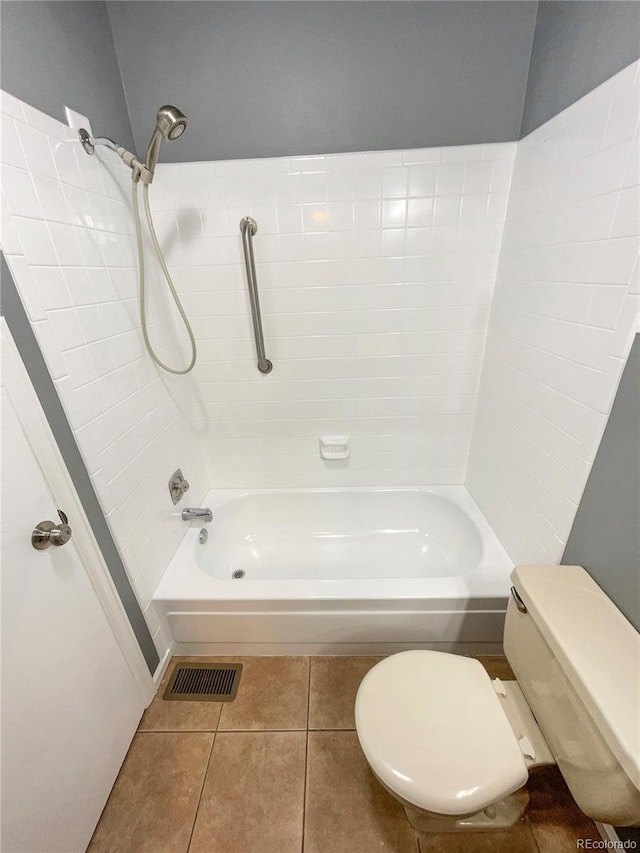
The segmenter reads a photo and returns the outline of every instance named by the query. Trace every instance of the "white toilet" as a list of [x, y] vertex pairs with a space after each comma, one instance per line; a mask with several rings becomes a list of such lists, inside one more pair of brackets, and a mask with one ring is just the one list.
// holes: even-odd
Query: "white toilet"
[[431, 651], [407, 651], [384, 659], [366, 675], [359, 688], [354, 709], [359, 742], [374, 774], [385, 788], [403, 804], [409, 823], [420, 832], [444, 832], [506, 828], [517, 821], [529, 802], [526, 787], [529, 767], [557, 763], [579, 807], [593, 819], [619, 826], [640, 824], [640, 635], [581, 566], [520, 566], [511, 575], [514, 585], [507, 612], [503, 648], [518, 681], [491, 680], [480, 663], [464, 656]]

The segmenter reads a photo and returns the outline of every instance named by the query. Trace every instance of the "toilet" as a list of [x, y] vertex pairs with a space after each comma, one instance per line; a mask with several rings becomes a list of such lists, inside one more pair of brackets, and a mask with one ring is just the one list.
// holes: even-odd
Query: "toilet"
[[423, 833], [492, 830], [510, 827], [521, 817], [528, 803], [527, 781], [530, 768], [556, 762], [580, 809], [593, 819], [618, 826], [640, 826], [640, 635], [587, 573], [579, 566], [518, 566], [511, 575], [513, 585], [505, 622], [504, 649], [517, 681], [492, 680], [478, 660], [436, 651], [406, 651], [386, 658], [371, 669], [359, 686], [355, 706], [356, 731], [364, 754], [377, 780], [402, 804], [411, 826]]

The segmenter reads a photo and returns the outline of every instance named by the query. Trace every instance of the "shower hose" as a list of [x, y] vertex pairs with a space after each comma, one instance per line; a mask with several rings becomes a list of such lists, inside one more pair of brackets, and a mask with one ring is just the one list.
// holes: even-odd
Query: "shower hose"
[[196, 363], [197, 349], [193, 331], [180, 300], [165, 261], [156, 235], [149, 203], [148, 184], [143, 184], [143, 200], [148, 227], [153, 246], [176, 306], [186, 328], [190, 341], [192, 354], [189, 365], [183, 369], [176, 369], [169, 366], [162, 361], [155, 352], [149, 338], [146, 317], [146, 289], [142, 229], [137, 190], [138, 182], [134, 181], [132, 185], [132, 197], [139, 262], [139, 290], [140, 316], [142, 333], [146, 348], [153, 361], [164, 370], [175, 375], [182, 375], [191, 371]]

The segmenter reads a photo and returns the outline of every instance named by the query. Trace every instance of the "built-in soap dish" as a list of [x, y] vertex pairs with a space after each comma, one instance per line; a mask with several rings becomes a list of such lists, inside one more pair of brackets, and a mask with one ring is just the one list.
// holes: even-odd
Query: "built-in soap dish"
[[342, 435], [331, 435], [327, 436], [321, 436], [319, 439], [320, 457], [326, 460], [343, 460], [349, 458], [350, 452], [350, 437]]

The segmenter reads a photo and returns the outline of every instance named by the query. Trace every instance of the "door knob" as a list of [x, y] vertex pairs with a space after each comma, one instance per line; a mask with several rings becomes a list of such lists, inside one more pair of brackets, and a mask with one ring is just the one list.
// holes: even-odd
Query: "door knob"
[[51, 545], [58, 547], [67, 543], [72, 538], [72, 531], [68, 523], [68, 519], [64, 511], [58, 510], [60, 521], [57, 525], [53, 522], [48, 520], [38, 523], [32, 532], [31, 539], [32, 546], [38, 550], [45, 550]]

